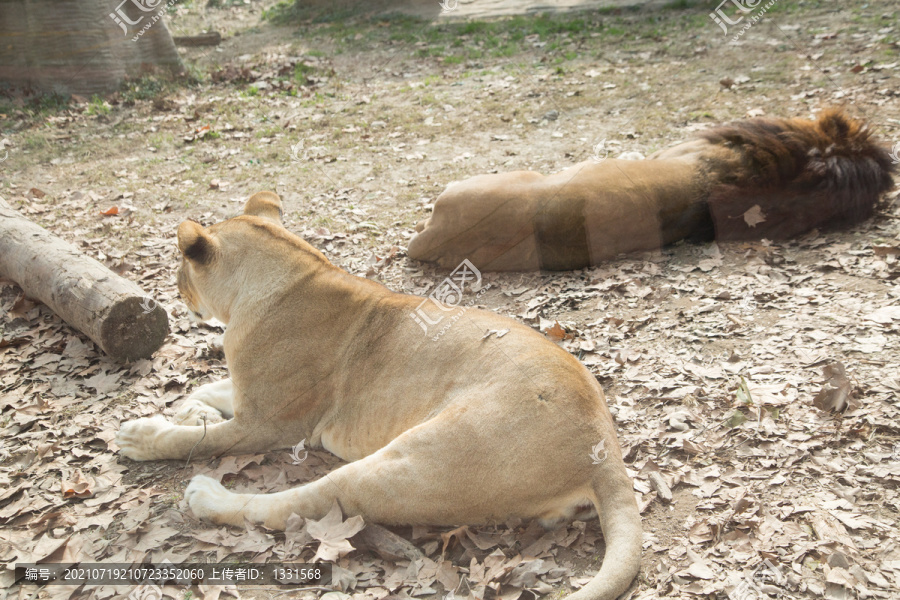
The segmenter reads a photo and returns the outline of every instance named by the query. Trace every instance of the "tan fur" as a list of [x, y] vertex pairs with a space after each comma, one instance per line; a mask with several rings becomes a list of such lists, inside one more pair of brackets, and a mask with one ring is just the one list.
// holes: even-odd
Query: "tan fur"
[[[571, 597], [577, 600], [612, 600], [628, 587], [639, 568], [641, 538], [639, 514], [603, 392], [593, 376], [574, 357], [528, 327], [486, 311], [469, 309], [437, 340], [425, 335], [411, 316], [423, 299], [391, 292], [375, 282], [352, 276], [330, 264], [322, 254], [273, 221], [276, 195], [251, 198], [244, 215], [207, 228], [185, 221], [178, 229], [179, 248], [185, 257], [177, 281], [187, 306], [202, 318], [215, 317], [228, 324], [224, 344], [230, 379], [201, 387], [181, 406], [174, 425], [160, 416], [123, 423], [116, 441], [124, 455], [135, 460], [179, 459], [290, 448], [305, 438], [308, 448], [324, 448], [351, 462], [317, 481], [275, 494], [234, 494], [206, 476], [194, 477], [185, 494], [193, 513], [215, 522], [242, 525], [245, 519], [282, 529], [291, 514], [320, 519], [337, 500], [346, 514], [381, 523], [453, 525], [499, 522], [515, 517], [551, 520], [570, 517], [577, 506], [590, 503], [597, 509], [608, 547], [602, 568], [589, 584]], [[596, 465], [590, 453], [602, 440], [605, 458]], [[501, 338], [483, 336], [490, 329], [510, 331]]]
[[677, 161], [657, 162], [654, 169], [646, 169], [645, 162], [609, 159], [599, 163], [587, 161], [548, 176], [523, 171], [504, 174], [477, 176], [450, 186], [436, 201], [432, 217], [416, 226], [418, 233], [409, 243], [408, 251], [411, 258], [436, 263], [443, 268], [451, 268], [467, 257], [479, 270], [500, 271], [576, 269], [601, 262], [622, 253], [655, 248], [674, 241], [662, 225], [665, 210], [688, 210], [701, 195], [694, 165]]
[[[586, 161], [550, 176], [524, 171], [474, 177], [448, 187], [436, 200], [432, 217], [419, 223], [408, 247], [409, 257], [449, 268], [468, 258], [478, 269], [501, 271], [577, 269], [599, 264], [624, 252], [652, 250], [682, 239], [703, 240], [785, 239], [818, 228], [846, 227], [871, 216], [880, 195], [892, 187], [891, 174], [895, 168], [886, 149], [878, 145], [863, 122], [851, 118], [839, 110], [828, 110], [815, 122], [798, 119], [754, 119], [710, 130], [699, 138], [656, 153], [647, 160], [631, 161], [611, 159], [600, 162]], [[756, 206], [766, 218], [762, 223], [748, 223], [743, 214]]]

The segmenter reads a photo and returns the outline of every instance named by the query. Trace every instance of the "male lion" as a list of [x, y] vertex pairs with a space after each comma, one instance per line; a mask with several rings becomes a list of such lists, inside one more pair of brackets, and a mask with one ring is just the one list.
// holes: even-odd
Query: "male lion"
[[697, 241], [713, 240], [784, 239], [819, 228], [847, 227], [871, 216], [880, 195], [893, 186], [891, 174], [896, 168], [887, 149], [877, 145], [864, 123], [849, 117], [839, 110], [825, 110], [816, 122], [799, 119], [755, 119], [711, 129], [697, 139], [660, 151], [643, 161], [616, 160], [586, 161], [549, 176], [524, 171], [477, 176], [449, 186], [436, 200], [432, 216], [420, 222], [408, 247], [409, 257], [451, 268], [465, 257], [482, 270], [509, 271], [580, 269], [601, 263], [622, 253], [651, 250], [685, 239]]
[[[244, 519], [282, 529], [291, 513], [318, 520], [338, 501], [345, 513], [379, 523], [452, 525], [495, 522], [517, 517], [552, 521], [571, 516], [578, 506], [591, 505], [597, 510], [606, 541], [606, 555], [599, 573], [571, 598], [581, 600], [613, 599], [626, 589], [640, 568], [641, 534], [639, 513], [601, 386], [574, 357], [528, 327], [488, 311], [468, 310], [436, 340], [425, 336], [413, 316], [423, 299], [398, 293], [335, 267], [317, 250], [281, 226], [281, 202], [275, 193], [261, 192], [249, 199], [243, 215], [207, 228], [187, 220], [178, 228], [178, 246], [183, 256], [177, 284], [186, 305], [200, 318], [216, 317], [228, 325], [223, 344], [231, 378], [203, 386], [188, 398], [172, 424], [159, 415], [123, 423], [115, 441], [125, 456], [139, 461], [257, 452], [291, 447], [304, 439], [350, 462], [320, 480], [275, 494], [235, 494], [207, 476], [195, 476], [184, 494], [194, 514], [214, 522], [243, 525]], [[503, 337], [483, 335], [490, 330], [509, 330]], [[217, 422], [204, 427], [199, 418]]]

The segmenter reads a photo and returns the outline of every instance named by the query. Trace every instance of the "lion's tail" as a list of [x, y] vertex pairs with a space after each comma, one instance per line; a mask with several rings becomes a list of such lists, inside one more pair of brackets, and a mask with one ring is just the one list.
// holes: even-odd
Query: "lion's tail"
[[[595, 506], [598, 512], [606, 545], [605, 554], [600, 571], [582, 588], [565, 599], [568, 600], [613, 600], [627, 590], [640, 569], [642, 542], [640, 515], [632, 488], [632, 482], [623, 469], [613, 474], [608, 474], [604, 481], [595, 478], [593, 486]], [[610, 477], [617, 479], [611, 483]]]
[[710, 182], [708, 201], [717, 239], [723, 240], [771, 238], [784, 239], [817, 228], [845, 227], [872, 216], [880, 196], [893, 187], [892, 173], [898, 168], [887, 149], [879, 145], [864, 122], [852, 118], [839, 109], [828, 109], [815, 122], [802, 119], [751, 119], [712, 129], [700, 136], [711, 145], [702, 157]]

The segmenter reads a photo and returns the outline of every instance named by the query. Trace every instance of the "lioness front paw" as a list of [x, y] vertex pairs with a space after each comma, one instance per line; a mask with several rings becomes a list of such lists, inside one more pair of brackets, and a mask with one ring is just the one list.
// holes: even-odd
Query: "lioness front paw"
[[157, 442], [160, 435], [174, 427], [161, 414], [147, 418], [143, 418], [122, 423], [115, 439], [115, 443], [119, 446], [121, 454], [135, 461], [146, 461], [162, 458]]
[[223, 422], [225, 419], [221, 412], [202, 401], [189, 396], [181, 405], [173, 418], [174, 424], [191, 426], [196, 425], [202, 425], [205, 421], [208, 425], [214, 423]]
[[195, 389], [187, 398], [184, 405], [197, 403], [204, 404], [218, 411], [226, 418], [231, 418], [233, 415], [234, 388], [231, 379], [225, 379], [221, 381], [205, 384]]
[[231, 523], [242, 524], [241, 506], [236, 502], [239, 495], [229, 491], [216, 480], [203, 475], [194, 476], [185, 491], [185, 497], [193, 513], [199, 518], [220, 524]]

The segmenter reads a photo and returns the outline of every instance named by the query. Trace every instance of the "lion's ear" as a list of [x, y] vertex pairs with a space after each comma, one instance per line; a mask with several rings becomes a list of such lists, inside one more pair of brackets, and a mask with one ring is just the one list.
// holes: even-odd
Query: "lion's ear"
[[244, 209], [244, 215], [250, 215], [257, 216], [268, 219], [276, 223], [281, 224], [281, 219], [283, 215], [282, 204], [279, 197], [276, 193], [268, 191], [255, 193], [247, 202]]
[[195, 263], [204, 264], [208, 263], [212, 258], [215, 252], [215, 241], [203, 227], [198, 223], [194, 221], [185, 221], [180, 224], [177, 231], [178, 245], [179, 249], [185, 258]]

